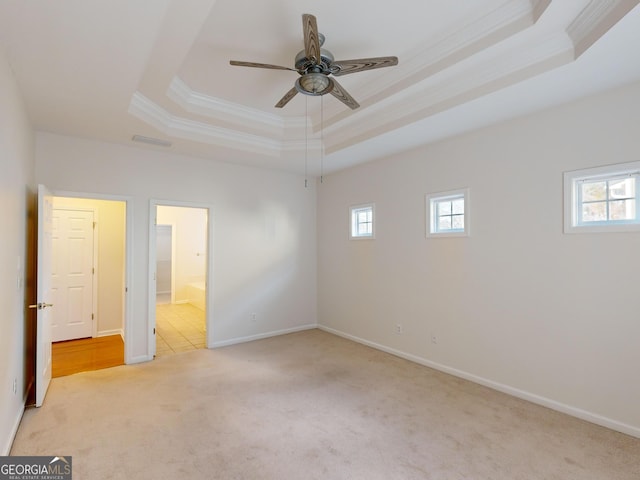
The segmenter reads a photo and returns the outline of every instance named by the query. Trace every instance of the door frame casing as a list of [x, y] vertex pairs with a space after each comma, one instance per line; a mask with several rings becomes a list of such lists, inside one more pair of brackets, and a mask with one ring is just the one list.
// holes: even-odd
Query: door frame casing
[[[156, 336], [155, 332], [156, 322], [156, 290], [155, 277], [156, 243], [155, 226], [156, 228], [157, 207], [161, 206], [203, 209], [207, 211], [207, 231], [206, 253], [207, 257], [206, 270], [205, 308], [206, 348], [210, 348], [214, 344], [213, 313], [213, 253], [214, 223], [213, 219], [214, 209], [212, 204], [156, 199], [152, 198], [149, 202], [149, 253], [148, 290], [149, 294], [148, 303], [148, 349], [150, 360], [154, 358], [156, 351]], [[175, 234], [175, 227], [172, 232]]]
[[131, 325], [133, 308], [133, 297], [131, 289], [133, 284], [132, 279], [132, 271], [134, 263], [133, 246], [134, 219], [133, 204], [133, 197], [127, 196], [56, 190], [52, 190], [53, 197], [66, 197], [79, 199], [98, 200], [122, 202], [125, 204], [125, 245], [124, 286], [123, 298], [124, 298], [123, 326], [124, 334], [124, 364], [136, 363], [141, 361], [133, 356], [133, 340], [132, 335], [133, 329]]

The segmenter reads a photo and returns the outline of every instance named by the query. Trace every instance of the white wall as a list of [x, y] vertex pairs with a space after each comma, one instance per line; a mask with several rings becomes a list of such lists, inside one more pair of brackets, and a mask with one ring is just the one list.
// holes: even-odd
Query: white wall
[[98, 236], [96, 240], [98, 245], [97, 258], [95, 262], [98, 286], [97, 295], [97, 307], [96, 316], [98, 336], [122, 334], [124, 317], [124, 282], [125, 260], [125, 202], [94, 199], [59, 197], [54, 197], [54, 208], [80, 209], [84, 208], [94, 210], [97, 215], [97, 224], [96, 231]]
[[[0, 50], [0, 214], [3, 222], [0, 235], [0, 430], [0, 455], [7, 455], [22, 414], [29, 375], [26, 374], [25, 345], [26, 298], [25, 286], [28, 275], [27, 253], [28, 229], [27, 214], [33, 207], [34, 163], [33, 134], [19, 90], [3, 52]], [[13, 393], [14, 380], [17, 384], [17, 393]]]
[[[563, 171], [640, 160], [640, 83], [598, 96], [447, 140], [424, 148], [327, 176], [318, 188], [318, 244], [319, 324], [330, 330], [602, 424], [640, 437], [640, 343], [640, 311], [639, 307], [640, 233], [563, 234]], [[470, 187], [471, 237], [425, 239], [425, 193]], [[348, 206], [376, 202], [376, 240], [348, 241]], [[395, 335], [395, 324], [403, 325], [403, 335]]]
[[[130, 363], [150, 359], [148, 321], [149, 216], [151, 199], [211, 205], [214, 232], [212, 261], [213, 317], [212, 334], [217, 345], [316, 325], [316, 267], [315, 188], [304, 189], [304, 180], [299, 176], [179, 155], [157, 149], [135, 148], [38, 132], [36, 140], [36, 179], [54, 191], [84, 192], [130, 197], [133, 230], [132, 271], [133, 282], [129, 287], [133, 311], [125, 333], [127, 358]], [[250, 317], [253, 312], [257, 313], [255, 321]]]

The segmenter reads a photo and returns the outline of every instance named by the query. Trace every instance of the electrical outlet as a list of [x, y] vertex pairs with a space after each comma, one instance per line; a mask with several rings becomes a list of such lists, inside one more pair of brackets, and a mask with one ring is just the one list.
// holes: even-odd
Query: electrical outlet
[[399, 335], [403, 334], [403, 328], [401, 324], [397, 324], [396, 327], [395, 333], [398, 335]]
[[17, 378], [14, 378], [13, 383], [13, 394], [16, 395], [17, 393]]
[[254, 312], [252, 313], [251, 314], [251, 320], [252, 322], [256, 322], [257, 316], [258, 315]]
[[434, 334], [432, 334], [431, 337], [431, 343], [433, 344], [437, 344], [438, 342], [437, 336]]

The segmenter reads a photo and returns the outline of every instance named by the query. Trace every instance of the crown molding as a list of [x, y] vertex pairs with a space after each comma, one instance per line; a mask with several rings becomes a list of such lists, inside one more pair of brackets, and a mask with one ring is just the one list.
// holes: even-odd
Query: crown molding
[[[444, 34], [439, 41], [424, 48], [415, 49], [402, 55], [399, 67], [384, 72], [375, 79], [359, 86], [359, 102], [362, 108], [368, 107], [391, 96], [442, 72], [451, 67], [496, 44], [519, 33], [535, 24], [550, 4], [552, 0], [511, 0], [503, 5], [479, 17], [475, 17]], [[351, 113], [335, 107], [327, 111], [325, 125], [331, 125], [347, 118]], [[319, 123], [315, 118], [314, 125]]]
[[285, 130], [305, 128], [305, 117], [287, 118], [224, 100], [193, 90], [180, 78], [175, 75], [167, 91], [167, 96], [182, 109], [187, 112], [204, 116], [229, 124], [235, 124], [245, 129], [262, 131], [272, 136], [282, 136]]
[[317, 156], [324, 152], [321, 140], [317, 138], [309, 138], [306, 140], [302, 139], [298, 140], [290, 140], [282, 142], [282, 153], [292, 155], [299, 156], [310, 155]]
[[459, 68], [431, 82], [404, 91], [401, 98], [392, 103], [388, 101], [378, 107], [374, 105], [366, 111], [366, 121], [362, 121], [362, 117], [353, 117], [348, 126], [341, 125], [339, 129], [329, 129], [330, 135], [325, 130], [325, 137], [329, 139], [325, 146], [327, 153], [333, 153], [358, 143], [433, 115], [509, 86], [528, 78], [569, 63], [573, 60], [573, 51], [572, 44], [566, 34], [556, 34], [539, 43], [532, 45], [528, 50], [513, 52], [509, 55], [503, 55], [469, 65], [465, 68]]
[[[347, 118], [344, 113], [336, 115], [324, 123], [326, 128], [341, 120], [341, 128], [332, 135], [326, 135], [331, 140], [324, 146], [329, 154], [451, 108], [573, 61], [602, 36], [640, 2], [640, 0], [592, 0], [575, 18], [565, 32], [555, 34], [525, 50], [492, 58], [481, 64], [472, 65], [465, 69], [455, 68], [455, 76], [443, 71], [436, 78], [437, 82], [424, 82], [425, 87], [418, 89], [407, 85], [403, 93], [394, 95], [404, 97], [388, 108], [370, 110], [374, 103], [367, 99], [361, 101], [362, 107], [369, 106], [366, 122], [360, 117], [350, 117], [355, 122], [351, 128], [345, 128], [344, 122]], [[549, 1], [531, 2], [533, 19], [549, 6]], [[514, 18], [518, 10], [514, 8], [514, 16], [504, 18]], [[376, 96], [384, 97], [382, 90]]]
[[173, 137], [196, 141], [234, 148], [240, 148], [247, 151], [274, 156], [280, 155], [283, 148], [282, 142], [256, 135], [244, 133], [234, 130], [215, 126], [205, 123], [180, 117], [173, 115], [143, 95], [139, 92], [135, 92], [132, 97], [128, 111], [132, 115], [147, 123], [167, 135]]
[[531, 7], [531, 11], [533, 18], [534, 23], [538, 21], [539, 19], [549, 6], [551, 4], [551, 0], [530, 0]]
[[[525, 52], [520, 51], [472, 63], [463, 69], [441, 73], [437, 82], [431, 81], [425, 85], [413, 85], [394, 97], [352, 113], [338, 124], [325, 122], [323, 136], [325, 152], [329, 154], [450, 108], [569, 62], [573, 59], [571, 43], [566, 34], [558, 34], [534, 45]], [[320, 121], [314, 123], [312, 134], [305, 142], [298, 140], [283, 140], [286, 129], [282, 127], [279, 134], [267, 137], [216, 126], [172, 115], [137, 91], [133, 97], [129, 109], [130, 113], [145, 121], [167, 135], [274, 156], [309, 151], [319, 151], [322, 142], [316, 138], [320, 132]], [[174, 95], [181, 89], [184, 98], [201, 100], [203, 106], [223, 105], [232, 115], [234, 104], [193, 92], [183, 81], [172, 82]], [[219, 111], [212, 109], [208, 115], [220, 115]], [[252, 110], [244, 107], [237, 110], [245, 113]], [[260, 119], [271, 119], [272, 115], [264, 114]], [[296, 124], [302, 123], [304, 132], [304, 118]]]
[[[551, 0], [509, 0], [500, 7], [477, 18], [472, 18], [440, 37], [437, 43], [409, 52], [397, 68], [387, 70], [359, 85], [357, 97], [362, 106], [356, 111], [347, 110], [339, 103], [325, 109], [323, 123], [319, 112], [308, 118], [303, 117], [287, 118], [213, 97], [194, 90], [176, 75], [172, 80], [165, 94], [184, 112], [214, 120], [210, 122], [175, 116], [139, 92], [134, 93], [128, 112], [170, 136], [273, 156], [301, 155], [324, 150], [330, 154], [377, 136], [460, 105], [573, 61], [634, 7], [640, 0], [592, 0], [576, 16], [565, 31], [561, 30], [540, 39], [539, 31], [528, 44], [507, 50], [497, 44], [533, 26], [551, 4]], [[311, 132], [306, 128], [309, 121]]]
[[591, 0], [588, 4], [576, 18], [567, 28], [567, 33], [573, 41], [574, 45], [575, 57], [579, 57], [608, 31], [612, 27], [636, 6], [640, 3], [640, 0]]
[[[383, 72], [365, 84], [360, 85], [358, 98], [363, 108], [374, 104], [395, 93], [400, 92], [511, 36], [516, 34], [534, 24], [549, 5], [552, 0], [510, 0], [503, 5], [479, 17], [475, 17], [447, 33], [436, 43], [426, 48], [415, 49], [403, 55], [402, 67]], [[166, 95], [186, 112], [203, 116], [248, 130], [274, 137], [282, 136], [285, 130], [304, 130], [306, 126], [304, 117], [285, 118], [207, 95], [193, 90], [183, 80], [176, 76], [172, 80]], [[352, 112], [337, 106], [328, 108], [323, 126], [318, 115], [310, 117], [311, 130], [315, 133], [352, 116]]]
[[131, 100], [128, 111], [131, 114], [165, 134], [172, 137], [190, 140], [253, 152], [273, 156], [313, 154], [319, 154], [322, 150], [322, 142], [318, 137], [308, 136], [304, 139], [283, 140], [281, 136], [277, 138], [270, 138], [221, 127], [173, 115], [139, 92], [135, 92]]

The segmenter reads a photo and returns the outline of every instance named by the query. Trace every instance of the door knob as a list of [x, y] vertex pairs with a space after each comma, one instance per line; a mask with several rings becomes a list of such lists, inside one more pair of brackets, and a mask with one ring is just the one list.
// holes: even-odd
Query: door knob
[[53, 305], [54, 304], [40, 302], [40, 303], [29, 305], [28, 308], [41, 310], [48, 307], [52, 307]]

